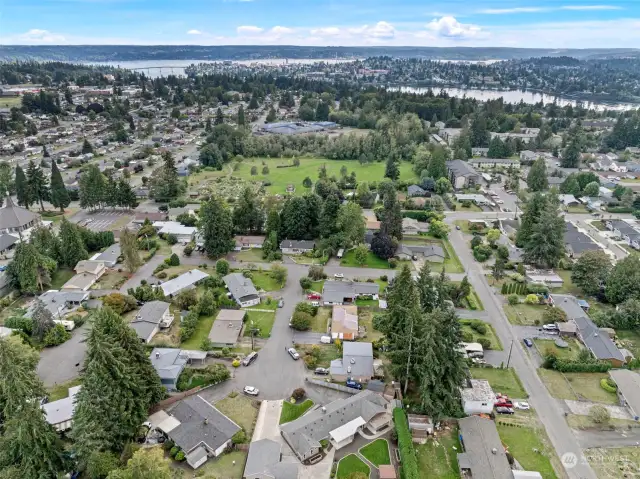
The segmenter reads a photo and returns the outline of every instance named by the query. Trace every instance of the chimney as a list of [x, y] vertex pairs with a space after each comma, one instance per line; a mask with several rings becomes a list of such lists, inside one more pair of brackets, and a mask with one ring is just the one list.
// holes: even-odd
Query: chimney
[[326, 413], [326, 407], [324, 406], [322, 406], [321, 411], [324, 413]]
[[157, 351], [155, 355], [156, 359], [160, 357], [160, 353], [158, 352]]

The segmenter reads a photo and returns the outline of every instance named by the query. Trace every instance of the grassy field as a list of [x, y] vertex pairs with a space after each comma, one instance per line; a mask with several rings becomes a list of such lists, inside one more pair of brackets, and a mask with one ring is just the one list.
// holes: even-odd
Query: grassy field
[[360, 453], [375, 466], [377, 467], [384, 464], [391, 464], [388, 442], [384, 439], [378, 439], [359, 449]]
[[313, 317], [311, 325], [311, 331], [316, 332], [323, 333], [327, 333], [327, 326], [332, 310], [330, 307], [320, 307], [315, 317]]
[[623, 343], [625, 348], [630, 350], [636, 358], [640, 356], [640, 333], [636, 331], [630, 330], [616, 330], [616, 334], [619, 341]]
[[269, 336], [275, 320], [275, 313], [247, 310], [247, 320], [244, 335], [250, 337], [252, 325], [260, 330], [257, 336], [263, 338], [268, 338]]
[[477, 342], [478, 339], [483, 338], [488, 339], [491, 343], [491, 350], [502, 350], [503, 348], [501, 343], [495, 332], [493, 325], [479, 321], [487, 326], [487, 332], [483, 335], [480, 334], [471, 327], [471, 325], [474, 321], [478, 321], [480, 320], [460, 320], [462, 327], [462, 332], [467, 331], [473, 335], [473, 342]]
[[312, 291], [320, 293], [322, 292], [325, 281], [326, 280], [320, 280], [318, 281], [314, 281], [311, 286], [310, 291]]
[[454, 428], [448, 431], [442, 431], [438, 433], [437, 438], [431, 439], [424, 445], [415, 444], [416, 453], [418, 461], [419, 470], [424, 471], [428, 471], [428, 477], [435, 479], [459, 479], [460, 475], [456, 455], [462, 450], [457, 430]]
[[129, 276], [129, 272], [123, 269], [123, 271], [119, 272], [116, 270], [111, 270], [102, 276], [99, 280], [91, 289], [118, 289], [125, 283]]
[[22, 97], [18, 96], [13, 96], [15, 97], [4, 97], [0, 98], [0, 107], [3, 108], [14, 108], [12, 107], [20, 108], [22, 105]]
[[223, 454], [217, 458], [208, 460], [197, 472], [197, 476], [201, 479], [241, 479], [244, 470], [248, 452], [236, 450], [237, 451], [230, 452]]
[[306, 353], [311, 351], [313, 347], [318, 347], [320, 354], [319, 359], [316, 366], [319, 367], [329, 368], [331, 361], [342, 357], [342, 354], [334, 344], [319, 344], [317, 345], [306, 345], [298, 347], [296, 344], [296, 348], [301, 354]]
[[555, 340], [551, 339], [534, 339], [533, 341], [543, 357], [548, 349], [553, 351], [559, 359], [567, 359], [572, 360], [577, 358], [582, 348], [579, 342], [575, 339], [563, 338], [570, 346], [566, 348], [560, 348], [555, 345]]
[[56, 401], [68, 397], [69, 394], [68, 389], [72, 387], [77, 386], [81, 384], [81, 378], [76, 378], [64, 383], [62, 383], [47, 389], [47, 391], [49, 402]]
[[359, 326], [364, 326], [366, 333], [366, 337], [363, 339], [368, 342], [376, 341], [380, 339], [385, 335], [378, 331], [373, 328], [373, 312], [369, 309], [362, 309], [362, 308], [358, 310], [358, 318]]
[[453, 200], [452, 204], [456, 206], [456, 211], [471, 212], [481, 212], [483, 211], [481, 207], [472, 202], [467, 207], [463, 206], [461, 202]]
[[[195, 331], [191, 338], [181, 343], [180, 348], [189, 350], [193, 349], [197, 350], [201, 348], [201, 346], [203, 339], [208, 337], [210, 331], [213, 325], [217, 311], [213, 315], [209, 316], [204, 316], [199, 318]], [[174, 323], [178, 322], [177, 319]]]
[[249, 263], [256, 263], [267, 262], [262, 255], [262, 249], [248, 249], [237, 252], [233, 252], [232, 254], [235, 260], [244, 262]]
[[543, 305], [532, 305], [520, 303], [514, 306], [506, 304], [503, 307], [506, 314], [510, 322], [517, 325], [535, 325], [536, 320], [542, 325], [542, 318], [545, 308]]
[[[521, 427], [509, 427], [498, 423], [497, 428], [503, 443], [507, 446], [509, 451], [525, 470], [537, 471], [546, 479], [556, 478], [557, 476], [552, 466], [550, 458], [556, 453], [540, 440], [540, 431], [531, 428]], [[534, 452], [537, 450], [541, 452]]]
[[53, 274], [51, 280], [51, 289], [58, 290], [72, 277], [76, 274], [74, 271], [68, 268], [58, 268]]
[[565, 270], [556, 270], [557, 274], [563, 279], [564, 283], [561, 288], [553, 288], [552, 291], [557, 294], [569, 294], [580, 297], [584, 297], [584, 293], [578, 286], [574, 285], [571, 279], [571, 271]]
[[[385, 163], [381, 162], [361, 165], [356, 161], [342, 160], [334, 160], [315, 158], [300, 158], [300, 167], [277, 168], [277, 166], [292, 165], [292, 159], [277, 159], [254, 158], [243, 161], [233, 173], [234, 177], [242, 178], [247, 181], [270, 182], [272, 185], [265, 187], [270, 194], [285, 193], [287, 185], [291, 184], [295, 186], [295, 195], [304, 195], [308, 190], [301, 184], [307, 176], [315, 183], [318, 178], [318, 171], [321, 166], [325, 165], [328, 177], [335, 176], [339, 179], [341, 166], [346, 166], [349, 174], [354, 170], [358, 182], [381, 182], [384, 178]], [[400, 165], [400, 180], [411, 180], [417, 178], [412, 170], [412, 164], [403, 161]], [[269, 173], [265, 175], [262, 174], [263, 162], [269, 167]], [[252, 176], [251, 171], [252, 166], [257, 166], [258, 175]]]
[[505, 394], [512, 398], [521, 399], [527, 398], [527, 394], [523, 388], [513, 368], [506, 369], [492, 368], [470, 368], [471, 376], [475, 379], [484, 379], [488, 381], [495, 393]]
[[352, 474], [358, 472], [365, 474], [368, 478], [370, 472], [370, 468], [360, 459], [354, 454], [350, 454], [346, 456], [339, 462], [336, 477], [339, 479], [344, 479], [348, 478]]
[[291, 404], [287, 399], [283, 403], [279, 424], [284, 424], [292, 421], [300, 417], [315, 404], [311, 399], [308, 399], [303, 402], [299, 404]]
[[543, 369], [539, 369], [538, 372], [540, 377], [552, 396], [560, 399], [579, 400], [581, 399], [609, 404], [618, 404], [617, 395], [604, 390], [600, 385], [600, 380], [608, 377], [608, 373], [565, 373], [564, 375], [556, 371]]
[[[366, 262], [362, 265], [357, 262], [355, 256], [355, 250], [351, 250], [346, 252], [341, 260], [340, 265], [350, 267], [361, 267], [379, 269], [391, 269], [388, 261], [380, 258], [370, 251], [368, 252]], [[403, 262], [403, 261], [399, 261], [398, 264], [398, 269]], [[411, 263], [405, 260], [404, 262]]]
[[258, 415], [258, 409], [253, 406], [251, 399], [241, 394], [238, 394], [233, 397], [229, 396], [215, 403], [215, 407], [243, 428], [248, 438], [250, 438]]
[[271, 273], [267, 271], [252, 271], [252, 280], [257, 290], [272, 291], [280, 290], [283, 286], [271, 277]]
[[567, 417], [567, 422], [570, 427], [576, 429], [587, 429], [610, 430], [610, 426], [622, 429], [631, 426], [637, 427], [639, 422], [632, 420], [626, 420], [614, 418], [610, 418], [606, 424], [602, 423], [600, 424], [593, 422], [590, 416], [584, 415], [569, 414]]
[[640, 473], [640, 449], [636, 447], [626, 447], [624, 448], [597, 448], [585, 450], [585, 456], [599, 479], [616, 479], [624, 477], [637, 477]]

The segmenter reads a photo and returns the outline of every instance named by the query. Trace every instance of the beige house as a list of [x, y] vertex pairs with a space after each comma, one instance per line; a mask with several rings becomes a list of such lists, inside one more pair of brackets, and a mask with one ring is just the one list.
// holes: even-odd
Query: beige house
[[74, 270], [78, 274], [87, 273], [95, 275], [98, 279], [106, 272], [107, 268], [105, 262], [101, 261], [89, 260], [84, 260], [78, 262]]
[[333, 307], [331, 327], [331, 334], [333, 339], [348, 340], [355, 340], [358, 335], [358, 309], [356, 305], [334, 305]]
[[81, 273], [75, 275], [71, 278], [62, 286], [61, 291], [87, 291], [95, 284], [98, 279], [96, 275], [89, 273]]

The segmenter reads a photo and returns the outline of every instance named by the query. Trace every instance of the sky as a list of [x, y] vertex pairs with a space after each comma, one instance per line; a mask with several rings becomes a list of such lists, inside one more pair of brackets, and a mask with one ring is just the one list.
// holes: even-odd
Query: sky
[[640, 0], [449, 0], [445, 1], [411, 0], [0, 0], [0, 44], [51, 44], [228, 45], [279, 45], [358, 46], [378, 45], [401, 46], [445, 46], [557, 48], [583, 48], [640, 47]]

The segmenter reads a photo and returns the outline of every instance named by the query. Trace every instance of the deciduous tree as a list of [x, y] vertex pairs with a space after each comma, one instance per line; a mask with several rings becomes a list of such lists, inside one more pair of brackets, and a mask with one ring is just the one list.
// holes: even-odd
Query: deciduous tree
[[580, 287], [586, 295], [594, 295], [598, 293], [607, 280], [612, 267], [611, 261], [605, 252], [601, 250], [585, 251], [572, 267], [571, 276], [573, 283]]

